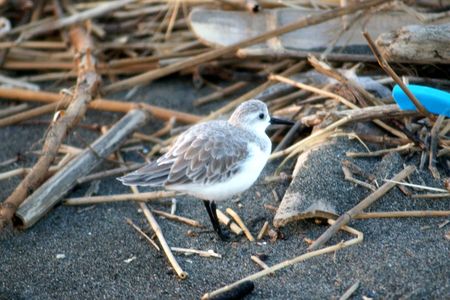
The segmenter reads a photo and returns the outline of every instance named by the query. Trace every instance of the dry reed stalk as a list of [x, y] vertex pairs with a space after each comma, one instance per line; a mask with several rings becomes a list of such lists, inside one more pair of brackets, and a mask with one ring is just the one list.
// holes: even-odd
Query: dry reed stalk
[[173, 214], [165, 212], [160, 210], [152, 209], [152, 212], [167, 219], [175, 221], [186, 224], [190, 226], [197, 227], [204, 227], [199, 221], [191, 219]]
[[243, 231], [245, 236], [246, 236], [249, 241], [255, 241], [254, 237], [252, 235], [241, 218], [240, 217], [235, 211], [230, 208], [227, 208], [226, 211], [234, 220], [239, 226]]
[[423, 210], [421, 211], [401, 211], [381, 212], [377, 212], [359, 213], [352, 218], [357, 219], [362, 219], [383, 218], [390, 218], [425, 217], [450, 217], [450, 211], [443, 211], [435, 210], [431, 211]]
[[216, 209], [216, 211], [219, 221], [220, 222], [226, 226], [230, 228], [230, 230], [234, 232], [237, 235], [241, 235], [243, 232], [243, 230], [227, 216], [221, 211], [218, 209]]
[[156, 191], [152, 192], [148, 192], [136, 194], [132, 193], [130, 194], [121, 194], [102, 196], [81, 197], [73, 198], [69, 198], [64, 201], [64, 205], [88, 205], [106, 203], [126, 201], [135, 201], [144, 202], [166, 198], [170, 198], [179, 195], [177, 192], [169, 191]]
[[158, 245], [144, 232], [143, 232], [141, 228], [140, 228], [135, 224], [133, 223], [131, 219], [127, 218], [126, 220], [129, 225], [133, 228], [140, 234], [158, 251], [160, 251], [160, 249]]
[[[195, 123], [202, 119], [200, 116], [190, 114], [163, 108], [145, 103], [133, 103], [113, 100], [101, 99], [95, 99], [89, 103], [89, 108], [97, 110], [106, 111], [126, 113], [134, 109], [142, 109], [151, 113], [154, 117], [165, 120], [170, 120], [170, 118], [175, 117], [179, 122], [186, 123]], [[61, 100], [61, 95], [56, 93], [38, 91], [30, 91], [22, 89], [18, 89], [0, 88], [0, 98], [11, 100], [28, 101], [33, 101], [47, 103], [57, 102]]]
[[[147, 220], [151, 226], [156, 235], [165, 254], [169, 262], [180, 279], [185, 279], [188, 277], [188, 273], [183, 270], [178, 263], [166, 241], [159, 225], [151, 212], [145, 203], [138, 203], [143, 212]], [[140, 193], [135, 186], [131, 187], [134, 193]]]
[[414, 96], [401, 79], [390, 66], [389, 64], [374, 42], [366, 30], [363, 34], [368, 43], [369, 46], [381, 67], [387, 74], [391, 76], [413, 103], [419, 112], [426, 117], [431, 120], [433, 119], [432, 115], [428, 112], [418, 99]]

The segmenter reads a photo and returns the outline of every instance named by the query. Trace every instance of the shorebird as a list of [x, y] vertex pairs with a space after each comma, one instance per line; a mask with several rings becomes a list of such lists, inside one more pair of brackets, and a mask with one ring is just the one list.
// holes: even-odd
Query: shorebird
[[270, 117], [266, 104], [258, 100], [249, 100], [238, 106], [227, 121], [211, 121], [195, 125], [180, 135], [169, 151], [158, 159], [141, 168], [118, 179], [125, 185], [133, 185], [157, 187], [163, 187], [168, 190], [172, 190], [186, 193], [203, 200], [205, 206], [213, 227], [221, 239], [225, 239], [218, 221], [215, 202], [225, 200], [248, 189], [257, 179], [266, 164], [271, 151], [271, 141], [265, 132], [266, 128], [271, 124], [283, 124], [292, 125], [293, 122]]

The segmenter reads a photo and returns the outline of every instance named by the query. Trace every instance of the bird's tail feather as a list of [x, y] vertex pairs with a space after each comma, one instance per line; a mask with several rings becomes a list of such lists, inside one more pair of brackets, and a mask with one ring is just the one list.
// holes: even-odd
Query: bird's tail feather
[[122, 184], [130, 186], [130, 185], [149, 186], [155, 187], [159, 186], [163, 186], [167, 179], [170, 171], [170, 165], [158, 165], [155, 163], [146, 166], [142, 168], [117, 179], [122, 182]]

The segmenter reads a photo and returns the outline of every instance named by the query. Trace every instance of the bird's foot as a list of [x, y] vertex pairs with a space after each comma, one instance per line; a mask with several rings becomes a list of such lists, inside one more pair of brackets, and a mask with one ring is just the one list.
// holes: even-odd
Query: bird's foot
[[228, 232], [224, 232], [220, 229], [217, 231], [216, 231], [219, 237], [222, 241], [229, 241], [231, 238], [230, 234]]

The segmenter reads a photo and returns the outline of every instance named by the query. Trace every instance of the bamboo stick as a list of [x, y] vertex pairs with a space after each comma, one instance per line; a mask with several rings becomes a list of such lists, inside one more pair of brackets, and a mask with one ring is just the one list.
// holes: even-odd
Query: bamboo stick
[[383, 218], [394, 218], [417, 217], [450, 217], [450, 210], [443, 211], [435, 210], [426, 211], [428, 210], [423, 210], [421, 211], [402, 211], [380, 212], [375, 212], [361, 213], [357, 214], [352, 218], [357, 219], [362, 219]]
[[226, 211], [234, 220], [239, 226], [243, 231], [245, 236], [246, 236], [249, 241], [255, 241], [254, 237], [252, 235], [241, 218], [240, 217], [235, 211], [230, 208], [227, 208]]
[[152, 209], [152, 212], [165, 218], [186, 224], [190, 226], [197, 227], [204, 227], [199, 221], [191, 219], [173, 214], [165, 212], [160, 210]]
[[243, 230], [227, 216], [221, 211], [218, 209], [216, 209], [216, 211], [219, 221], [220, 222], [225, 225], [229, 227], [231, 231], [232, 231], [237, 235], [241, 235], [243, 232]]
[[[185, 279], [188, 277], [188, 273], [187, 273], [181, 268], [176, 259], [172, 253], [171, 250], [166, 241], [159, 225], [151, 212], [148, 208], [145, 203], [139, 203], [140, 207], [142, 210], [147, 220], [155, 233], [166, 256], [176, 273], [180, 279]], [[132, 186], [133, 189], [137, 187]]]
[[[199, 116], [172, 110], [144, 103], [133, 103], [114, 100], [101, 99], [97, 99], [89, 102], [89, 108], [97, 110], [126, 113], [133, 109], [144, 109], [151, 113], [154, 117], [165, 120], [169, 120], [173, 117], [175, 117], [177, 121], [184, 123], [195, 123], [202, 118]], [[58, 101], [61, 99], [61, 95], [56, 93], [39, 91], [30, 91], [23, 89], [18, 89], [0, 88], [0, 98], [11, 100], [29, 101], [33, 101], [46, 103], [50, 103]]]

